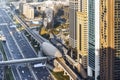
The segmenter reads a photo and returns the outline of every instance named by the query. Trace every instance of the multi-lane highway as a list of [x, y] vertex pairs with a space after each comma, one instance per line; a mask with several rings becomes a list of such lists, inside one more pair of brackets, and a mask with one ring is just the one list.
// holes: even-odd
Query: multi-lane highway
[[[37, 57], [36, 53], [35, 52], [31, 46], [27, 41], [25, 37], [20, 33], [22, 32], [18, 32], [16, 29], [15, 24], [13, 27], [13, 22], [4, 10], [0, 9], [0, 28], [3, 32], [3, 34], [4, 34], [6, 38], [6, 42], [2, 42], [3, 47], [5, 50], [6, 55], [8, 60], [18, 59], [29, 58], [33, 58]], [[44, 80], [51, 80], [50, 76], [49, 78], [49, 73], [46, 68], [42, 69], [43, 68], [33, 68], [31, 67], [30, 69], [30, 66], [33, 66], [30, 64], [19, 64], [15, 65], [11, 65], [11, 69], [13, 74], [14, 79], [17, 80], [42, 80], [40, 79]], [[41, 71], [45, 72], [45, 74], [42, 74], [42, 72], [41, 73], [38, 71]], [[44, 76], [43, 78], [41, 77], [42, 78], [38, 77], [41, 76], [39, 75]], [[39, 70], [36, 70], [37, 69]], [[45, 76], [45, 79], [44, 78]], [[47, 78], [49, 79], [46, 79]]]
[[[19, 47], [18, 49], [17, 42], [16, 44], [12, 36], [10, 35], [12, 34], [10, 30], [9, 32], [9, 28], [10, 26], [5, 25], [1, 25], [0, 27], [4, 34], [6, 38], [6, 42], [2, 43], [6, 45], [3, 45], [4, 48], [4, 46], [9, 49], [5, 50], [5, 51], [9, 52], [7, 53], [6, 54], [8, 58], [10, 54], [11, 56], [11, 58], [9, 60], [12, 58], [13, 59], [22, 59], [23, 57], [20, 52]], [[25, 77], [21, 74], [20, 73], [18, 69], [19, 68], [18, 65], [14, 65], [16, 66], [11, 66], [12, 71], [14, 79], [17, 80], [25, 80], [20, 78], [22, 77], [27, 79], [28, 77], [28, 75], [26, 74], [25, 73], [26, 77]], [[0, 10], [0, 12], [2, 16], [1, 20], [2, 18], [3, 21], [1, 22], [6, 23], [8, 23], [6, 24], [11, 23], [12, 25], [12, 21], [7, 17], [8, 16], [4, 14], [6, 13], [2, 10]], [[22, 67], [24, 68], [20, 70], [22, 70], [29, 74], [31, 77], [32, 75], [29, 70], [30, 69], [25, 69], [28, 67], [24, 66], [26, 67]], [[30, 80], [34, 80], [32, 77]]]

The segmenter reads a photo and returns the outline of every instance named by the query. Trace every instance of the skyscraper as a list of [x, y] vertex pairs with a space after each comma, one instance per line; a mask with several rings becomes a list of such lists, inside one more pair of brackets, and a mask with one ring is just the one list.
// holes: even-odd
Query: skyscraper
[[77, 51], [77, 58], [80, 63], [85, 67], [83, 68], [87, 68], [87, 62], [88, 48], [88, 44], [87, 46], [88, 42], [88, 23], [87, 8], [87, 0], [81, 0], [80, 4], [79, 5], [80, 7], [76, 14], [77, 14], [76, 17], [76, 43], [77, 47], [76, 45]]
[[70, 37], [69, 41], [70, 45], [72, 48], [76, 48], [76, 13], [79, 9], [80, 6], [77, 5], [80, 4], [80, 0], [70, 0], [69, 3], [70, 8], [69, 9], [69, 16], [70, 28], [69, 29], [70, 33]]
[[87, 68], [87, 59], [88, 49], [87, 45], [88, 39], [87, 34], [88, 34], [87, 19], [88, 18], [87, 15], [87, 0], [72, 0], [68, 1], [70, 2], [70, 10], [69, 8], [70, 12], [69, 16], [70, 18], [69, 17], [70, 27], [70, 38], [69, 42], [71, 47], [77, 50], [77, 54], [75, 55], [77, 59], [77, 61], [83, 64], [84, 68]]
[[77, 38], [76, 32], [77, 34], [76, 29], [76, 19], [77, 11], [81, 11], [82, 12], [87, 11], [87, 0], [70, 0], [69, 3], [70, 8], [69, 9], [69, 13], [70, 11], [69, 15], [70, 29], [70, 38], [69, 43], [70, 41], [70, 45], [72, 48], [76, 48], [77, 45], [76, 42], [77, 44], [76, 39], [77, 39], [76, 36]]
[[120, 80], [120, 0], [100, 0], [100, 32], [101, 30], [100, 39], [100, 80]]
[[96, 78], [94, 79], [97, 80], [97, 78], [99, 75], [99, 49], [100, 43], [99, 45], [100, 41], [99, 42], [100, 38], [99, 31], [100, 33], [99, 24], [99, 0], [88, 0], [88, 76]]

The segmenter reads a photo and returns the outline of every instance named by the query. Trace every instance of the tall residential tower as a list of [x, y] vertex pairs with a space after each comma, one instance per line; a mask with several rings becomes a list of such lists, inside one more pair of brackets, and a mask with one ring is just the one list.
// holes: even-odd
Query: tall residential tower
[[100, 0], [100, 32], [101, 30], [100, 37], [100, 80], [120, 80], [120, 0]]
[[70, 0], [69, 3], [70, 8], [69, 9], [69, 16], [70, 28], [69, 29], [70, 33], [70, 37], [69, 41], [70, 45], [72, 48], [76, 48], [76, 14], [80, 7], [81, 6], [77, 6], [80, 4], [80, 0]]
[[88, 22], [87, 24], [88, 19], [86, 18], [88, 18], [87, 15], [87, 0], [71, 0], [69, 1], [70, 3], [70, 10], [69, 8], [70, 12], [69, 16], [70, 28], [70, 39], [69, 41], [70, 45], [72, 48], [77, 50], [77, 54], [76, 55], [77, 61], [81, 63], [82, 65], [83, 63], [84, 68], [87, 68], [87, 61], [88, 49], [87, 45], [88, 39], [88, 24], [87, 26]]
[[80, 4], [79, 5], [80, 7], [76, 14], [77, 14], [76, 17], [77, 21], [76, 19], [76, 40], [77, 44], [76, 42], [77, 57], [78, 61], [85, 67], [83, 68], [87, 68], [87, 63], [88, 49], [88, 44], [87, 46], [88, 42], [88, 23], [87, 8], [87, 0], [81, 0]]

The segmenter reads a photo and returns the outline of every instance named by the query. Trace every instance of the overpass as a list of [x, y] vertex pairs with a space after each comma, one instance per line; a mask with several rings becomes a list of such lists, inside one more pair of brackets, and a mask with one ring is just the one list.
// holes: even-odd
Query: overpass
[[15, 64], [22, 63], [27, 63], [34, 62], [47, 61], [48, 58], [46, 57], [38, 57], [36, 58], [31, 58], [21, 59], [17, 59], [5, 61], [0, 61], [0, 66], [7, 65]]
[[14, 13], [14, 17], [18, 20], [17, 21], [21, 23], [21, 24], [32, 37], [40, 44], [46, 41], [48, 42], [48, 40], [47, 40], [38, 34], [34, 33], [29, 27], [20, 17], [15, 14]]

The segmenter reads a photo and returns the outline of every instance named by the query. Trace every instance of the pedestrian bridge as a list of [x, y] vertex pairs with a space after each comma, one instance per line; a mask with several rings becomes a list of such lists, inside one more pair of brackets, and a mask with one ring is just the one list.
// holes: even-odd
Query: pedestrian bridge
[[5, 65], [9, 65], [13, 64], [24, 63], [36, 62], [39, 61], [37, 62], [43, 61], [47, 61], [48, 58], [46, 57], [39, 57], [35, 58], [31, 58], [21, 59], [17, 59], [5, 61], [0, 61], [0, 66], [3, 65], [1, 66]]

